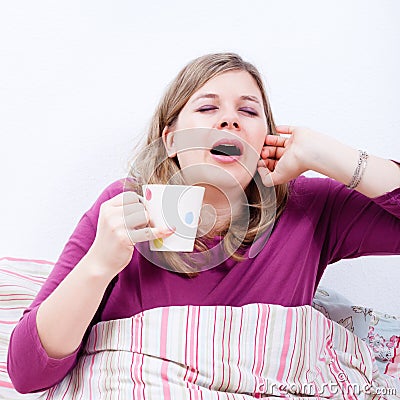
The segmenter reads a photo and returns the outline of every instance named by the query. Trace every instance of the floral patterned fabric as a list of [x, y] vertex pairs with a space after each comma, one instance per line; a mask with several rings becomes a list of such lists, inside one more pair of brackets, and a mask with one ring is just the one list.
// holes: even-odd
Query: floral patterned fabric
[[319, 286], [313, 300], [313, 307], [321, 312], [328, 318], [335, 321], [345, 327], [364, 340], [368, 344], [374, 355], [378, 365], [380, 372], [393, 375], [400, 375], [399, 366], [394, 370], [394, 364], [399, 364], [400, 340], [400, 317], [391, 315], [374, 310], [371, 308], [353, 305], [349, 300], [332, 289]]

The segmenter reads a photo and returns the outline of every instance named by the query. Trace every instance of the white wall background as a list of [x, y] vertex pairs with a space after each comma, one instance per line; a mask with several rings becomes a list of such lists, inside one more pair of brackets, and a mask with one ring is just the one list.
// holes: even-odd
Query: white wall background
[[[194, 57], [214, 51], [235, 51], [258, 66], [264, 75], [277, 124], [305, 125], [329, 134], [350, 145], [384, 157], [400, 159], [400, 85], [399, 26], [400, 4], [397, 0], [273, 1], [211, 1], [191, 2], [174, 0], [146, 2], [90, 0], [84, 1], [24, 1], [0, 3], [0, 159], [1, 186], [0, 205], [0, 257], [7, 256], [56, 260], [82, 214], [95, 200], [103, 188], [126, 173], [126, 163], [138, 137], [143, 134], [161, 93], [182, 66]], [[323, 281], [358, 303], [373, 306], [381, 310], [400, 314], [400, 297], [398, 286], [400, 275], [400, 256], [392, 257], [371, 257], [342, 262], [329, 267]]]

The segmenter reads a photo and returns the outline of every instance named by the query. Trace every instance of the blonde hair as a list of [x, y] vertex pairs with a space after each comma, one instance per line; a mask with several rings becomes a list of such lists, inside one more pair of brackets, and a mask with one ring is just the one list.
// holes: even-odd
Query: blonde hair
[[[162, 132], [166, 126], [172, 126], [176, 121], [180, 112], [192, 95], [204, 85], [207, 81], [220, 74], [228, 71], [237, 70], [247, 71], [254, 79], [260, 90], [269, 133], [277, 135], [271, 109], [260, 73], [253, 65], [245, 61], [238, 55], [234, 53], [216, 53], [202, 56], [193, 60], [182, 69], [166, 90], [151, 120], [148, 130], [146, 143], [140, 148], [131, 165], [129, 176], [129, 189], [143, 195], [141, 187], [144, 183], [179, 184], [186, 184], [181, 175], [177, 157], [169, 158], [162, 140]], [[224, 251], [238, 262], [245, 258], [239, 253], [252, 243], [264, 232], [273, 226], [274, 222], [281, 214], [286, 204], [288, 195], [288, 185], [284, 184], [275, 186], [275, 194], [271, 196], [271, 188], [266, 188], [262, 183], [257, 171], [245, 191], [249, 209], [248, 225], [244, 236], [240, 234], [244, 228], [239, 221], [235, 221], [228, 227], [222, 231]], [[197, 275], [197, 270], [194, 266], [189, 253], [162, 252], [159, 256], [164, 258], [164, 262], [174, 271], [193, 276]], [[206, 253], [208, 249], [207, 244], [200, 238], [195, 239], [195, 250]]]

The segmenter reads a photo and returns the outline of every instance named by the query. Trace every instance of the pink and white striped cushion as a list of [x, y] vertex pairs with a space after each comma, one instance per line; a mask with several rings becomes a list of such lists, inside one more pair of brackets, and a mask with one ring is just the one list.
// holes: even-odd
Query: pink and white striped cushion
[[37, 399], [41, 394], [22, 395], [16, 392], [12, 384], [8, 375], [6, 365], [8, 345], [10, 335], [15, 325], [21, 317], [23, 312], [32, 302], [54, 265], [52, 262], [40, 260], [33, 260], [4, 257], [0, 259], [0, 399], [10, 400], [27, 399]]
[[276, 305], [251, 304], [241, 307], [217, 306], [185, 306], [163, 307], [145, 311], [131, 318], [98, 323], [92, 330], [83, 355], [75, 369], [59, 384], [43, 395], [43, 399], [242, 399], [267, 397], [296, 398], [309, 395], [339, 399], [377, 399], [386, 397], [374, 396], [374, 390], [387, 393], [397, 392], [397, 396], [392, 395], [387, 398], [400, 398], [400, 379], [381, 375], [367, 345], [350, 331], [330, 320], [310, 306], [288, 308]]

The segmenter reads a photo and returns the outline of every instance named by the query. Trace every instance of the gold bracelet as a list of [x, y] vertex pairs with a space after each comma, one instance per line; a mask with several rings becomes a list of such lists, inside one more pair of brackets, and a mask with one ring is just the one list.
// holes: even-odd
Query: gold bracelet
[[359, 156], [358, 163], [351, 180], [349, 184], [345, 186], [349, 189], [353, 189], [357, 187], [361, 181], [363, 175], [366, 167], [367, 165], [368, 155], [366, 151], [359, 150]]

